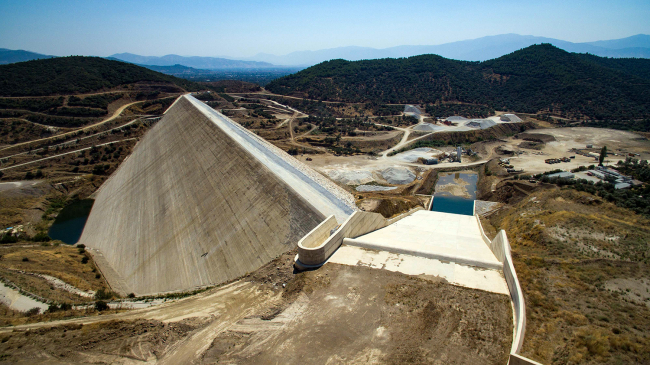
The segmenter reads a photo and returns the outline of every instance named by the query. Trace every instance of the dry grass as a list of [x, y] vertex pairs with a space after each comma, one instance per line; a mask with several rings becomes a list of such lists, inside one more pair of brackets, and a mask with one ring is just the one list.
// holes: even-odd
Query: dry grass
[[629, 211], [600, 200], [591, 195], [570, 190], [536, 191], [513, 207], [503, 210], [489, 219], [488, 229], [506, 229], [512, 246], [515, 266], [524, 291], [527, 309], [527, 327], [523, 355], [546, 364], [604, 363], [609, 364], [648, 363], [650, 359], [650, 311], [648, 302], [628, 299], [618, 291], [609, 290], [605, 285], [615, 278], [638, 279], [650, 276], [647, 253], [650, 236], [650, 221]]
[[16, 245], [0, 248], [1, 257], [0, 262], [0, 275], [14, 283], [23, 290], [53, 301], [61, 303], [65, 302], [72, 303], [90, 300], [53, 287], [44, 279], [31, 275], [19, 273], [19, 271], [49, 275], [58, 278], [67, 283], [85, 291], [91, 290], [95, 291], [101, 288], [107, 289], [107, 285], [94, 265], [91, 257], [85, 265], [81, 262], [86, 253], [80, 253], [78, 249], [69, 245], [51, 246], [41, 246], [21, 247]]

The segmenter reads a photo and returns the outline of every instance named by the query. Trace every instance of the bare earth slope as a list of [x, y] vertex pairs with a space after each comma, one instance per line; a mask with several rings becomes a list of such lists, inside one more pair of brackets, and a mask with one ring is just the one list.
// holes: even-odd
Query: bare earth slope
[[[161, 120], [136, 147], [133, 153], [100, 190], [80, 241], [105, 257], [97, 262], [115, 290], [143, 294], [186, 289], [225, 282], [257, 269], [280, 254], [294, 247], [297, 241], [336, 209], [317, 209], [299, 194], [300, 187], [290, 186], [282, 175], [296, 174], [267, 167], [268, 157], [245, 149], [228, 128], [231, 122], [217, 113], [212, 116], [192, 98], [186, 96], [178, 99]], [[335, 200], [331, 205], [347, 206]], [[223, 119], [216, 123], [214, 117]]]

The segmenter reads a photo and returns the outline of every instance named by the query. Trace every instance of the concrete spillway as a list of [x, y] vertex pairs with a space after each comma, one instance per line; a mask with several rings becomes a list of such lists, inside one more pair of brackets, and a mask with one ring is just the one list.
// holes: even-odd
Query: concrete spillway
[[148, 132], [114, 174], [100, 189], [79, 243], [91, 248], [98, 264], [115, 290], [143, 294], [189, 289], [194, 287], [221, 283], [255, 270], [280, 254], [294, 247], [297, 241], [329, 215], [335, 215], [340, 223], [354, 211], [353, 198], [304, 165], [191, 96], [183, 96], [176, 101], [157, 125]]

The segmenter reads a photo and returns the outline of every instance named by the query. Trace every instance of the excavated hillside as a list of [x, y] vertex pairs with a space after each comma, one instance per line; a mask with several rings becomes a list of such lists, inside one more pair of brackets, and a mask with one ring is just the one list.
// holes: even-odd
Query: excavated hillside
[[114, 290], [124, 293], [148, 294], [222, 283], [253, 271], [295, 246], [297, 241], [329, 215], [333, 213], [340, 222], [355, 210], [352, 196], [326, 182], [324, 178], [191, 96], [183, 96], [172, 105], [163, 118], [139, 143], [132, 154], [100, 189], [80, 241], [91, 249], [99, 266]]

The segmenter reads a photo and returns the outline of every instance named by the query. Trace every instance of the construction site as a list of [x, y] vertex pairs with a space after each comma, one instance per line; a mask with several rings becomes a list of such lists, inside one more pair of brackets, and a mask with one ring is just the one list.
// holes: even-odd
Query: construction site
[[[84, 352], [69, 349], [57, 356], [65, 362], [134, 360], [141, 361], [210, 363], [214, 361], [244, 363], [276, 362], [397, 363], [410, 362], [507, 363], [510, 357], [516, 358], [524, 339], [525, 305], [512, 261], [506, 232], [488, 239], [477, 216], [427, 211], [428, 200], [389, 219], [378, 213], [360, 210], [350, 192], [190, 95], [179, 97], [95, 194], [95, 201], [78, 243], [90, 256], [112, 292], [123, 297], [145, 298], [208, 289], [189, 298], [114, 314], [61, 321], [63, 327], [42, 323], [21, 325], [1, 332], [9, 335], [2, 344], [32, 353], [21, 358], [24, 363], [47, 362], [61, 327], [75, 340], [79, 335]], [[132, 327], [135, 337], [113, 338], [94, 351], [91, 336], [80, 335], [92, 327], [93, 337]], [[417, 180], [408, 168], [392, 167], [382, 173], [387, 182], [402, 185]], [[30, 342], [48, 345], [28, 350], [15, 333], [33, 333]]]
[[[596, 147], [625, 139], [619, 155], [610, 155], [609, 162], [647, 150], [648, 143], [627, 132], [598, 138], [587, 128], [551, 128], [525, 132], [534, 124], [507, 112], [481, 119], [427, 117], [418, 106], [408, 105], [398, 116], [357, 119], [365, 111], [340, 105], [329, 108], [356, 115], [324, 122], [266, 95], [234, 94], [218, 102], [205, 94], [180, 95], [161, 117], [149, 122], [130, 153], [92, 193], [93, 204], [76, 246], [56, 247], [3, 248], [3, 297], [5, 326], [0, 329], [2, 362], [11, 363], [271, 363], [370, 363], [539, 364], [531, 359], [550, 359], [543, 347], [524, 346], [528, 332], [536, 342], [547, 329], [536, 318], [541, 301], [524, 286], [515, 268], [524, 267], [527, 281], [531, 272], [513, 252], [510, 241], [519, 243], [524, 234], [508, 232], [509, 206], [532, 202], [552, 187], [513, 180], [511, 176], [548, 171], [551, 159], [570, 169], [593, 163], [593, 156], [569, 151], [584, 147], [587, 137]], [[38, 182], [0, 186], [16, 196], [35, 195], [46, 186]], [[50, 262], [69, 257], [75, 280], [64, 281]], [[27, 153], [14, 158], [7, 171], [21, 171], [19, 164], [31, 164]], [[98, 293], [107, 293], [105, 310], [95, 312], [92, 302]], [[463, 212], [445, 209], [445, 203], [467, 206]], [[56, 312], [48, 309], [63, 302], [76, 304]], [[10, 227], [18, 237], [30, 224]], [[527, 315], [527, 298], [534, 298], [534, 313]], [[25, 272], [39, 272], [38, 264], [48, 271], [25, 279]], [[39, 307], [30, 317], [18, 314]], [[46, 288], [57, 287], [55, 299]], [[527, 316], [536, 322], [527, 327]]]

